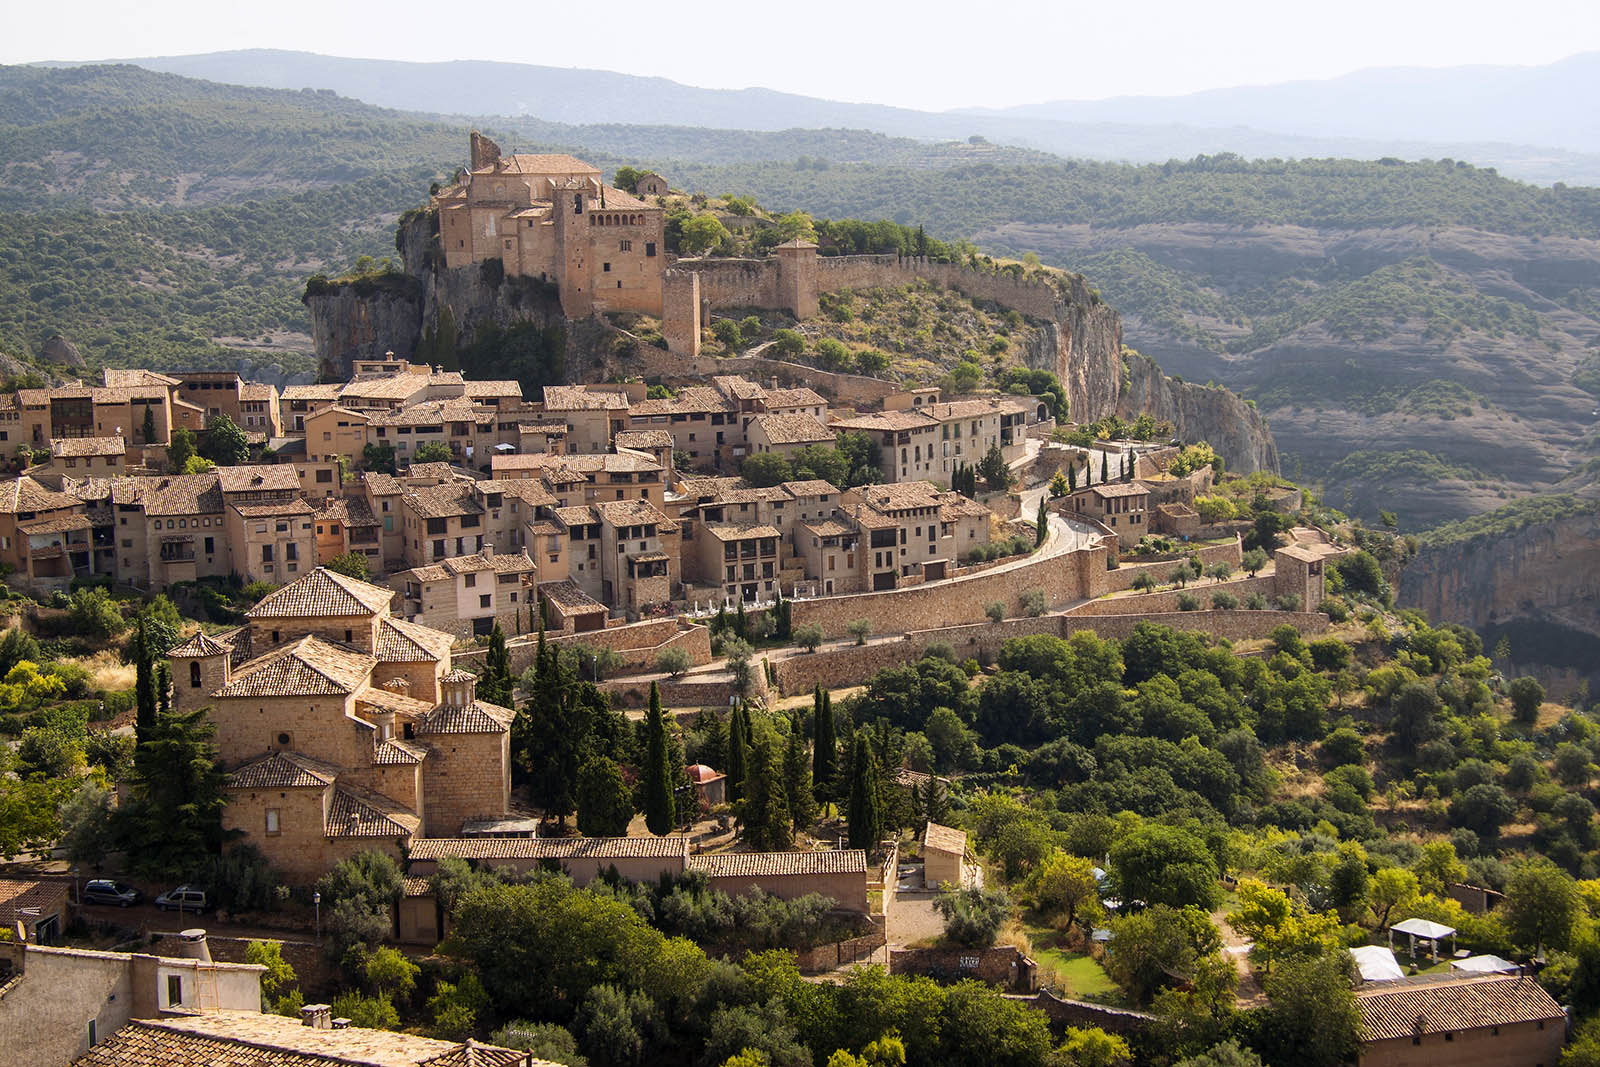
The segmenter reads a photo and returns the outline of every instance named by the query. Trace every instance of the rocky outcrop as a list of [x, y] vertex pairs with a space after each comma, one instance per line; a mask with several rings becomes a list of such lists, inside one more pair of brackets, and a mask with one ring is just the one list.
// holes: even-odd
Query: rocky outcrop
[[354, 359], [379, 358], [389, 351], [408, 356], [416, 351], [421, 336], [423, 309], [420, 287], [397, 285], [385, 288], [360, 286], [356, 283], [328, 282], [324, 286], [308, 288], [305, 300], [311, 318], [313, 343], [321, 364], [323, 378], [347, 377]]
[[1168, 377], [1149, 357], [1130, 352], [1122, 359], [1127, 371], [1116, 405], [1116, 414], [1129, 421], [1144, 413], [1173, 422], [1183, 440], [1209, 442], [1233, 472], [1248, 473], [1259, 470], [1279, 471], [1278, 451], [1270, 430], [1258, 412], [1234, 393], [1219, 386], [1201, 386]]
[[57, 334], [45, 341], [40, 350], [41, 356], [50, 363], [73, 368], [86, 368], [86, 362], [74, 344], [69, 340]]
[[1423, 546], [1398, 583], [1400, 604], [1419, 609], [1435, 620], [1457, 622], [1479, 630], [1491, 646], [1505, 635], [1518, 673], [1537, 673], [1549, 683], [1572, 683], [1589, 675], [1592, 687], [1600, 686], [1600, 502], [1589, 501], [1587, 510], [1493, 535]]
[[1145, 413], [1170, 421], [1184, 440], [1209, 442], [1226, 461], [1230, 470], [1242, 473], [1279, 470], [1278, 449], [1263, 417], [1236, 394], [1221, 387], [1192, 385], [1165, 375], [1153, 359], [1134, 353], [1123, 354], [1120, 315], [1089, 292], [1080, 275], [1073, 278], [1084, 290], [1061, 304], [1055, 321], [1045, 323], [1024, 357], [1028, 366], [1055, 371], [1068, 394], [1070, 417], [1082, 423], [1113, 414], [1130, 421]]

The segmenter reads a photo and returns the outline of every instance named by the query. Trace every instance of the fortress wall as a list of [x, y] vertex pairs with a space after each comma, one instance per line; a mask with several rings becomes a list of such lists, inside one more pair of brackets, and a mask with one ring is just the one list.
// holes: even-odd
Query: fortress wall
[[703, 308], [747, 307], [774, 308], [778, 306], [777, 281], [777, 263], [772, 260], [731, 259], [723, 260], [702, 259], [690, 261], [679, 261], [678, 268], [693, 270], [700, 278], [700, 297]]

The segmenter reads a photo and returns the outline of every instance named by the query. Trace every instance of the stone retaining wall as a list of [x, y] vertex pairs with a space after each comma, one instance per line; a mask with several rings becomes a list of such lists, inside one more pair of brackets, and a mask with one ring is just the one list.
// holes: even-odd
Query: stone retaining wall
[[1095, 616], [1061, 616], [1063, 638], [1081, 630], [1091, 631], [1103, 638], [1126, 639], [1140, 622], [1164, 625], [1174, 629], [1202, 631], [1231, 642], [1269, 637], [1273, 629], [1284, 624], [1291, 624], [1305, 636], [1325, 633], [1330, 623], [1326, 615], [1316, 612], [1300, 612], [1231, 610]]
[[[680, 647], [689, 653], [691, 666], [701, 666], [711, 661], [709, 629], [701, 624], [682, 625], [676, 616], [580, 633], [547, 635], [547, 643], [558, 646], [612, 649], [622, 657], [622, 669], [638, 673], [654, 671], [658, 652], [669, 647]], [[508, 642], [507, 648], [513, 675], [519, 675], [532, 665], [537, 654], [538, 640], [535, 635]], [[487, 656], [487, 649], [477, 648], [456, 653], [453, 657], [457, 665], [476, 670]]]
[[1009, 945], [978, 949], [957, 947], [899, 950], [890, 950], [890, 974], [929, 975], [937, 980], [952, 981], [971, 978], [1017, 992], [1033, 992], [1037, 987], [1037, 964], [1014, 946]]
[[802, 974], [817, 974], [870, 959], [875, 952], [886, 945], [886, 935], [881, 929], [853, 939], [813, 947], [796, 953], [798, 968]]
[[1114, 1008], [1085, 1001], [1060, 998], [1046, 990], [1040, 990], [1035, 995], [1008, 995], [1008, 999], [1026, 1003], [1045, 1014], [1057, 1032], [1069, 1026], [1084, 1027], [1097, 1027], [1110, 1033], [1123, 1034], [1138, 1032], [1148, 1028], [1155, 1020], [1155, 1016], [1142, 1012]]
[[1272, 576], [1254, 578], [1245, 578], [1219, 583], [1206, 580], [1191, 583], [1185, 590], [1168, 589], [1126, 597], [1115, 597], [1096, 599], [1066, 610], [1068, 615], [1121, 615], [1136, 611], [1142, 613], [1179, 611], [1178, 597], [1180, 593], [1188, 593], [1198, 597], [1203, 606], [1209, 607], [1211, 592], [1224, 591], [1237, 597], [1241, 603], [1252, 594], [1259, 593], [1270, 599], [1276, 595], [1275, 580]]

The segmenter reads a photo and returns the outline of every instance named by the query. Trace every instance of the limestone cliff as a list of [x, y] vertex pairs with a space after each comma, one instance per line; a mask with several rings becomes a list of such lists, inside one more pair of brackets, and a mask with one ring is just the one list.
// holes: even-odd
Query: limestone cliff
[[1550, 498], [1551, 518], [1520, 525], [1510, 521], [1484, 525], [1485, 534], [1469, 537], [1425, 540], [1418, 555], [1407, 567], [1398, 586], [1402, 605], [1422, 609], [1431, 619], [1463, 623], [1480, 631], [1491, 648], [1504, 635], [1519, 673], [1536, 673], [1550, 686], [1572, 685], [1587, 676], [1592, 689], [1600, 689], [1600, 502], [1580, 496]]
[[1134, 353], [1123, 356], [1121, 316], [1090, 293], [1081, 275], [1072, 275], [1071, 297], [1058, 303], [1054, 320], [1047, 323], [1025, 356], [1028, 366], [1055, 371], [1068, 394], [1071, 417], [1080, 423], [1113, 414], [1130, 421], [1145, 413], [1171, 421], [1182, 439], [1209, 442], [1226, 461], [1231, 471], [1279, 470], [1277, 446], [1262, 416], [1227, 388], [1194, 386], [1165, 375], [1153, 359]]

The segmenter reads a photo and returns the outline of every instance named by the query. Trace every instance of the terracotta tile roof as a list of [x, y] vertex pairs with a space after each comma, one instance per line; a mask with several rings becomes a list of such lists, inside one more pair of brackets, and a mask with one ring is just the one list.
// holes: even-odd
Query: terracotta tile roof
[[252, 619], [374, 615], [387, 614], [394, 595], [392, 590], [357, 580], [319, 566], [311, 572], [263, 598], [246, 615]]
[[507, 573], [520, 573], [534, 570], [536, 566], [523, 549], [515, 553], [495, 553], [492, 557], [481, 554], [447, 558], [439, 562], [448, 571], [454, 574], [493, 572], [498, 574]]
[[[142, 484], [135, 492], [135, 496], [142, 501], [146, 515], [185, 516], [223, 513], [224, 503], [219, 478], [215, 471], [201, 474], [128, 479]], [[123, 500], [118, 499], [117, 483], [123, 479], [113, 479], [113, 503], [122, 504]]]
[[826, 411], [828, 405], [826, 399], [809, 387], [767, 389], [765, 393], [765, 406], [770, 410], [778, 410], [787, 408], [820, 407]]
[[464, 383], [465, 395], [470, 398], [483, 397], [496, 397], [513, 396], [520, 400], [523, 394], [520, 383], [515, 380], [488, 380], [470, 381]]
[[779, 487], [793, 497], [836, 495], [840, 492], [839, 488], [822, 479], [812, 479], [780, 483]]
[[379, 472], [366, 472], [362, 476], [365, 485], [369, 492], [376, 496], [396, 495], [404, 491], [404, 485], [394, 476]]
[[767, 395], [763, 387], [745, 378], [734, 375], [713, 375], [712, 380], [716, 389], [725, 395], [741, 400], [761, 399]]
[[0, 488], [0, 512], [11, 513], [48, 511], [71, 507], [81, 502], [76, 496], [51, 489], [29, 476], [23, 474]]
[[[530, 1062], [526, 1053], [472, 1041], [460, 1043], [368, 1028], [318, 1029], [302, 1025], [301, 1020], [257, 1012], [227, 1011], [155, 1020], [136, 1020], [98, 1044], [76, 1062], [89, 1067], [351, 1067], [510, 1067]], [[531, 1060], [531, 1067], [552, 1067], [545, 1061]]]
[[560, 581], [541, 583], [538, 588], [540, 594], [547, 598], [551, 603], [569, 612], [575, 610], [585, 611], [596, 610], [607, 611], [606, 606], [582, 590], [574, 580], [567, 579]]
[[374, 411], [369, 413], [370, 424], [377, 426], [423, 426], [439, 424], [446, 422], [476, 422], [492, 420], [495, 416], [492, 408], [476, 406], [469, 398], [462, 397], [418, 402], [393, 411]]
[[[68, 898], [67, 889], [65, 882], [10, 879], [0, 879], [0, 922], [8, 929], [18, 920], [37, 920], [59, 912], [65, 912]], [[39, 908], [38, 914], [22, 915], [23, 908]]]
[[258, 383], [246, 382], [239, 385], [238, 398], [242, 401], [275, 401], [277, 397], [277, 391], [275, 386], [269, 383]]
[[231, 509], [244, 518], [267, 518], [285, 516], [312, 515], [314, 510], [308, 502], [302, 498], [292, 500], [275, 502], [232, 505]]
[[167, 652], [168, 658], [197, 658], [228, 654], [233, 651], [232, 646], [206, 634], [202, 631], [199, 631]]
[[313, 384], [293, 385], [285, 386], [280, 395], [281, 400], [336, 400], [344, 386], [337, 383], [331, 384]]
[[419, 830], [421, 822], [416, 815], [380, 794], [337, 784], [325, 820], [325, 835], [329, 837], [409, 837]]
[[419, 735], [449, 735], [483, 733], [500, 733], [509, 731], [514, 714], [511, 710], [481, 701], [475, 701], [469, 705], [459, 706], [446, 703], [436, 707], [430, 715], [417, 726], [416, 731]]
[[834, 519], [829, 519], [824, 521], [802, 523], [803, 527], [815, 535], [820, 537], [841, 536], [850, 534], [855, 532], [853, 527]]
[[980, 418], [993, 415], [1022, 414], [1030, 410], [1036, 402], [1029, 398], [1010, 396], [995, 395], [987, 397], [936, 403], [925, 405], [920, 409], [940, 421]]
[[673, 398], [648, 399], [630, 405], [628, 409], [631, 418], [680, 414], [686, 415], [700, 413], [728, 413], [736, 410], [736, 403], [714, 389], [707, 387], [692, 386], [680, 388]]
[[425, 838], [415, 841], [408, 857], [412, 860], [436, 860], [448, 856], [472, 860], [597, 858], [602, 859], [687, 857], [689, 843], [688, 837], [670, 835], [659, 837], [613, 837], [537, 838], [487, 837]]
[[1108, 484], [1104, 483], [1084, 488], [1079, 492], [1088, 493], [1103, 498], [1121, 498], [1149, 494], [1150, 490], [1148, 486], [1136, 480], [1131, 482], [1123, 483], [1117, 482]]
[[940, 491], [929, 482], [914, 482], [870, 485], [860, 487], [858, 491], [867, 505], [881, 511], [888, 512], [920, 508], [933, 508], [940, 504]]
[[334, 765], [296, 752], [276, 751], [241, 765], [228, 775], [227, 786], [233, 789], [263, 789], [322, 788], [334, 782], [338, 775], [338, 768]]
[[626, 526], [644, 524], [656, 524], [666, 532], [677, 529], [677, 524], [647, 500], [637, 499], [597, 503], [591, 506], [608, 523], [614, 526]]
[[60, 458], [96, 457], [120, 455], [126, 454], [126, 442], [123, 436], [75, 438], [51, 438], [50, 443], [51, 457]]
[[669, 431], [652, 429], [623, 430], [615, 435], [614, 442], [618, 448], [650, 449], [657, 448], [673, 448], [674, 441]]
[[830, 442], [836, 440], [836, 433], [823, 426], [814, 416], [808, 413], [789, 414], [763, 414], [755, 416], [752, 422], [760, 427], [763, 434], [774, 444], [796, 444]]
[[964, 831], [931, 822], [926, 825], [923, 841], [924, 850], [933, 850], [964, 855], [968, 838]]
[[433, 893], [431, 882], [431, 878], [412, 876], [404, 876], [402, 880], [403, 896], [410, 898], [417, 898], [429, 896]]
[[422, 518], [443, 518], [471, 514], [483, 514], [484, 508], [474, 497], [472, 485], [462, 482], [410, 489], [405, 494], [405, 502]]
[[761, 524], [708, 524], [705, 528], [706, 533], [722, 541], [738, 540], [754, 538], [781, 538], [781, 532], [771, 525]]
[[689, 858], [687, 870], [704, 872], [709, 878], [727, 877], [781, 877], [785, 876], [866, 873], [866, 852], [859, 850], [824, 850], [811, 852], [721, 853], [695, 855]]
[[472, 174], [514, 173], [544, 176], [558, 176], [579, 174], [599, 176], [600, 171], [591, 165], [568, 154], [515, 154], [501, 158], [501, 167], [476, 170]]
[[938, 425], [937, 421], [919, 411], [902, 411], [898, 410], [860, 415], [850, 419], [834, 420], [829, 425], [837, 430], [886, 432], [931, 429]]
[[578, 386], [544, 386], [542, 394], [546, 412], [586, 410], [624, 410], [629, 407], [626, 395], [618, 391], [590, 391]]
[[485, 479], [474, 483], [474, 488], [479, 495], [498, 493], [515, 497], [533, 506], [555, 506], [556, 500], [540, 479]]
[[1357, 991], [1356, 1000], [1361, 1017], [1361, 1040], [1371, 1042], [1543, 1020], [1564, 1019], [1562, 1007], [1533, 979], [1521, 976], [1502, 975], [1484, 978], [1392, 985], [1378, 989]]
[[107, 367], [102, 372], [103, 385], [110, 388], [156, 385], [168, 388], [180, 385], [180, 379], [172, 377], [142, 368], [119, 369]]
[[425, 391], [430, 383], [430, 375], [403, 373], [361, 379], [348, 383], [340, 390], [340, 397], [404, 400]]
[[41, 535], [91, 529], [94, 525], [86, 514], [76, 513], [72, 514], [57, 514], [46, 517], [18, 523], [17, 529], [25, 535]]
[[598, 524], [599, 520], [587, 505], [574, 505], [565, 507], [559, 507], [552, 509], [552, 514], [563, 524], [568, 527]]
[[306, 695], [345, 695], [357, 692], [368, 681], [375, 659], [363, 653], [330, 643], [309, 635], [292, 643], [264, 654], [244, 664], [235, 671], [229, 683], [213, 695], [219, 697], [301, 696]]
[[373, 761], [375, 765], [415, 765], [423, 762], [427, 754], [426, 749], [419, 745], [399, 739], [392, 738], [379, 741], [375, 746]]
[[328, 497], [318, 502], [317, 519], [326, 521], [341, 522], [350, 527], [376, 526], [378, 522], [365, 498]]
[[[382, 712], [405, 716], [410, 719], [419, 721], [433, 711], [433, 704], [406, 695], [403, 690], [381, 686], [362, 689], [356, 698], [358, 709], [364, 705]], [[399, 679], [402, 683], [407, 680]]]
[[959, 493], [947, 492], [939, 495], [940, 506], [939, 515], [942, 520], [950, 520], [961, 517], [982, 518], [992, 513], [986, 506]]
[[453, 644], [453, 638], [448, 634], [420, 624], [385, 615], [379, 619], [375, 657], [382, 662], [434, 662], [446, 657]]
[[301, 491], [300, 481], [292, 464], [273, 464], [215, 468], [214, 474], [224, 493], [258, 492], [263, 491], [285, 491], [297, 494]]
[[747, 486], [741, 486], [724, 491], [716, 502], [721, 503], [747, 503], [787, 501], [792, 498], [787, 491], [778, 486], [755, 488]]

